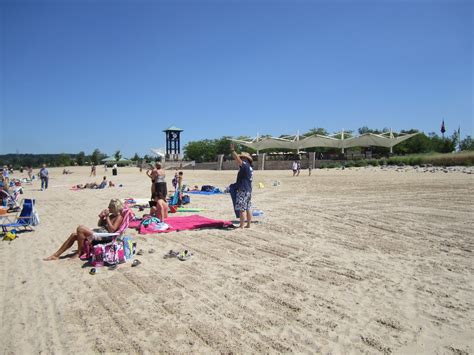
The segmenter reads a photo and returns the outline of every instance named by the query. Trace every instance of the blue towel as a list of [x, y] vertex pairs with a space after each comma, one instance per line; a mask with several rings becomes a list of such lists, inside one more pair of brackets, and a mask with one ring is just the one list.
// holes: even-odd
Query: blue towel
[[236, 183], [229, 185], [229, 190], [231, 197], [234, 210], [236, 217], [236, 218], [240, 218], [240, 211], [235, 209], [236, 199], [237, 187]]
[[223, 192], [219, 191], [189, 191], [186, 193], [193, 194], [206, 195], [223, 194]]

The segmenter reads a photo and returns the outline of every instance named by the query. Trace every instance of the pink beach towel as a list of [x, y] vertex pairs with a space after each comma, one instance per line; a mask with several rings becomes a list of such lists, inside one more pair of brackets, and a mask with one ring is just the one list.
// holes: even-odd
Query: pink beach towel
[[192, 215], [190, 216], [185, 216], [169, 217], [164, 221], [169, 225], [169, 229], [161, 231], [152, 231], [140, 230], [141, 233], [146, 234], [163, 233], [175, 231], [189, 230], [205, 228], [224, 228], [228, 227], [232, 225], [232, 221], [216, 220], [197, 215]]

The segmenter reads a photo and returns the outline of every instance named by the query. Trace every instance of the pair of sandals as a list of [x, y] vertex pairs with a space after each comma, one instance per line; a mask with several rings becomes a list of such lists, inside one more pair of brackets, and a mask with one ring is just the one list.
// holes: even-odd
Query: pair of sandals
[[[135, 254], [138, 255], [144, 255], [145, 253], [146, 252], [142, 249], [141, 249]], [[156, 253], [154, 252], [156, 251], [152, 248], [153, 249], [149, 249], [148, 252], [150, 254]]]
[[165, 259], [172, 258], [176, 258], [181, 261], [185, 261], [191, 258], [193, 254], [187, 250], [181, 251], [182, 252], [178, 251], [170, 250], [170, 251], [162, 257]]

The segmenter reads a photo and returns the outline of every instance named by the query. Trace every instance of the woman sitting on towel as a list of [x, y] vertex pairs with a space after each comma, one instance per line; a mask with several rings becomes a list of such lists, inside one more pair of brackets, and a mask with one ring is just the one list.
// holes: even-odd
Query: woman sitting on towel
[[[104, 229], [100, 231], [114, 233], [120, 228], [123, 220], [123, 216], [122, 214], [124, 207], [121, 201], [117, 199], [112, 199], [109, 204], [109, 207], [100, 212], [98, 225]], [[82, 225], [79, 225], [74, 233], [72, 233], [69, 237], [54, 254], [44, 259], [45, 261], [58, 260], [61, 255], [67, 250], [72, 247], [76, 240], [78, 244], [78, 249], [73, 257], [76, 258], [82, 255], [84, 241], [87, 239], [93, 239], [94, 231], [89, 228]]]
[[162, 222], [164, 222], [168, 217], [168, 211], [169, 207], [166, 201], [165, 197], [161, 192], [157, 192], [154, 199], [155, 203], [155, 206], [151, 207], [150, 214], [151, 216], [155, 216]]

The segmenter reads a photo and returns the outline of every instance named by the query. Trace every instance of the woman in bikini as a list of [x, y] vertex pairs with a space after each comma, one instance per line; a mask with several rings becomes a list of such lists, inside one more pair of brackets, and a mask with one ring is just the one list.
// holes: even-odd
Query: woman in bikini
[[167, 185], [165, 179], [166, 175], [165, 171], [160, 163], [156, 163], [157, 177], [156, 175], [155, 186], [155, 193], [156, 195], [159, 191], [162, 195], [166, 200], [167, 192]]
[[[112, 199], [110, 202], [108, 207], [99, 214], [99, 220], [98, 224], [101, 228], [101, 232], [106, 232], [115, 233], [120, 227], [123, 221], [123, 211], [124, 207], [121, 201], [117, 199]], [[94, 231], [89, 228], [82, 225], [79, 225], [74, 233], [72, 233], [56, 252], [50, 256], [44, 259], [45, 261], [58, 260], [61, 255], [67, 250], [73, 246], [73, 245], [77, 240], [78, 250], [72, 257], [77, 258], [82, 254], [84, 242], [87, 239], [93, 239]]]
[[154, 200], [155, 202], [155, 206], [151, 207], [150, 214], [151, 216], [155, 216], [162, 222], [164, 222], [168, 217], [168, 211], [169, 207], [164, 196], [163, 195], [160, 191], [158, 191]]

